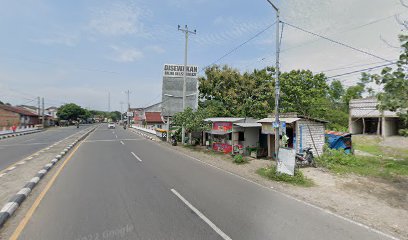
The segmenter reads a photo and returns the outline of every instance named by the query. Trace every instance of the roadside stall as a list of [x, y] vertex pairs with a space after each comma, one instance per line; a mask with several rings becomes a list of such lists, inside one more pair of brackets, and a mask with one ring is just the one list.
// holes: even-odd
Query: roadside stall
[[[210, 118], [203, 120], [206, 122], [211, 122], [212, 126], [211, 130], [206, 132], [204, 135], [204, 142], [206, 142], [206, 145], [210, 147], [215, 151], [226, 153], [232, 153], [234, 149], [233, 144], [234, 146], [233, 123], [238, 122], [242, 122], [246, 119], [242, 118]], [[237, 151], [243, 147], [238, 145], [237, 143], [235, 149]]]
[[242, 149], [237, 150], [242, 154], [255, 158], [266, 157], [268, 152], [267, 149], [267, 144], [266, 139], [266, 135], [262, 134], [261, 131], [262, 124], [258, 123], [253, 119], [246, 119], [246, 122], [240, 123], [233, 123], [233, 133], [235, 136], [234, 146], [242, 146]]

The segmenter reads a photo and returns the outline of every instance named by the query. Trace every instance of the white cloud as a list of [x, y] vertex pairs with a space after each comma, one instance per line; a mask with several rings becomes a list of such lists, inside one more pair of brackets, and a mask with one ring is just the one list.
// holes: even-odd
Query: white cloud
[[94, 11], [93, 16], [89, 23], [89, 27], [94, 31], [101, 34], [106, 35], [112, 36], [133, 35], [135, 34], [140, 36], [144, 36], [148, 35], [144, 29], [143, 18], [144, 18], [150, 15], [150, 11], [142, 8], [138, 6], [132, 2], [115, 2], [104, 8]]
[[174, 6], [178, 8], [187, 8], [192, 6], [190, 5], [197, 4], [202, 4], [207, 2], [210, 0], [168, 0], [168, 4]]
[[80, 39], [78, 35], [74, 34], [60, 33], [58, 33], [53, 36], [40, 38], [32, 39], [31, 41], [45, 45], [62, 45], [70, 47], [76, 46], [79, 43]]
[[[384, 37], [394, 45], [401, 28], [391, 15], [408, 10], [400, 5], [398, 0], [387, 1], [379, 0], [340, 0], [286, 0], [281, 7], [282, 19], [287, 22], [331, 38], [390, 60], [397, 58], [398, 50], [388, 46], [381, 40], [380, 36]], [[337, 67], [377, 62], [382, 61], [372, 57], [313, 36], [285, 25], [282, 44], [281, 67], [285, 72], [294, 69], [309, 69], [316, 72]], [[260, 49], [270, 49], [261, 56], [256, 56], [246, 61], [237, 62], [242, 68], [263, 67], [267, 65], [274, 65], [275, 57], [274, 53], [275, 39], [275, 31], [269, 31], [254, 41]], [[347, 86], [354, 83], [359, 79], [360, 74], [346, 76], [341, 78]], [[366, 67], [349, 68], [326, 73], [330, 76], [364, 68]], [[373, 24], [359, 28], [355, 28], [379, 19], [384, 19]], [[407, 14], [403, 14], [403, 19], [407, 19]]]
[[143, 52], [137, 49], [133, 48], [125, 48], [114, 45], [110, 48], [114, 51], [113, 56], [109, 57], [109, 59], [113, 60], [113, 61], [125, 63], [132, 62], [142, 59], [144, 57]]
[[158, 54], [162, 54], [166, 52], [166, 50], [162, 47], [158, 45], [150, 45], [152, 46], [147, 46], [145, 49], [149, 51], [151, 51]]
[[265, 19], [253, 21], [229, 17], [220, 16], [214, 19], [213, 24], [217, 27], [216, 29], [222, 28], [224, 30], [204, 34], [200, 34], [200, 37], [192, 39], [200, 45], [212, 45], [231, 44], [231, 41], [235, 41], [240, 38], [244, 36], [249, 36], [249, 34], [257, 32], [267, 27], [271, 22]]

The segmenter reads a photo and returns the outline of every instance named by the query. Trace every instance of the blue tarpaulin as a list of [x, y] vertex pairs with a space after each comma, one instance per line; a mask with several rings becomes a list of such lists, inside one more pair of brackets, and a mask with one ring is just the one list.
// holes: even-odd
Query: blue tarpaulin
[[344, 149], [346, 153], [351, 153], [352, 151], [352, 141], [351, 137], [352, 135], [351, 133], [347, 133], [330, 131], [326, 131], [325, 137], [326, 135], [326, 141], [328, 144], [329, 148], [336, 149]]

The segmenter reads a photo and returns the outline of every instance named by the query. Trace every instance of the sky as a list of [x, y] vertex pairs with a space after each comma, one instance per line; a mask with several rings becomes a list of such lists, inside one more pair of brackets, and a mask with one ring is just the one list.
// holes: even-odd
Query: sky
[[[121, 110], [121, 101], [125, 110], [127, 99], [125, 91], [130, 90], [130, 103], [132, 107], [143, 107], [160, 101], [163, 69], [164, 64], [184, 64], [184, 35], [176, 28], [187, 24], [190, 30], [197, 29], [197, 34], [189, 37], [188, 63], [204, 68], [275, 22], [275, 12], [266, 0], [225, 0], [221, 1], [211, 0], [73, 0], [69, 1], [55, 0], [0, 0], [0, 100], [14, 105], [21, 104], [35, 105], [37, 96], [44, 97], [46, 106], [58, 106], [65, 103], [73, 102], [90, 109], [108, 110], [108, 95], [110, 95], [110, 110]], [[396, 20], [396, 16], [402, 19], [408, 19], [408, 9], [403, 7], [398, 0], [278, 0], [274, 3], [279, 7], [282, 21], [322, 35], [389, 60], [397, 60], [399, 53], [397, 35], [403, 32]], [[316, 73], [324, 72], [328, 77], [368, 67], [380, 65], [386, 62], [297, 30], [285, 24], [282, 35], [281, 70], [288, 71], [295, 69], [309, 69]], [[275, 25], [221, 60], [216, 64], [227, 64], [241, 71], [246, 71], [275, 65]], [[358, 80], [359, 73], [338, 78], [346, 85], [351, 85]]]

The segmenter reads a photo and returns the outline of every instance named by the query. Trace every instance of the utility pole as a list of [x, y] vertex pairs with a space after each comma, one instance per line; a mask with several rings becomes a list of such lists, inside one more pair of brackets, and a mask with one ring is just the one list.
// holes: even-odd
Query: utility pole
[[121, 119], [121, 124], [123, 124], [123, 106], [124, 102], [121, 101], [120, 103], [120, 107]]
[[110, 111], [110, 92], [108, 92], [108, 114]]
[[[185, 34], [185, 48], [184, 65], [183, 84], [183, 96], [182, 107], [184, 112], [186, 104], [185, 102], [186, 100], [186, 84], [187, 66], [188, 46], [188, 37], [190, 33], [192, 34], [196, 34], [196, 30], [192, 31], [188, 31], [188, 26], [186, 24], [184, 29], [182, 29], [179, 24], [177, 29]], [[183, 124], [182, 129], [182, 143], [184, 146], [185, 142], [185, 127]]]
[[42, 109], [41, 113], [42, 117], [42, 125], [44, 129], [45, 127], [45, 108], [44, 101], [44, 97], [42, 97]]
[[[127, 103], [128, 107], [127, 109], [127, 113], [130, 112], [130, 99], [129, 101], [130, 97], [129, 99], [130, 91], [128, 90], [126, 91], [127, 97]], [[127, 115], [129, 114], [126, 114], [127, 118], [127, 124], [129, 128], [130, 126], [130, 116]]]
[[279, 129], [280, 125], [279, 118], [279, 110], [280, 86], [279, 75], [280, 75], [279, 70], [279, 66], [280, 44], [280, 33], [279, 29], [280, 25], [280, 12], [278, 8], [270, 1], [272, 0], [267, 0], [274, 9], [276, 12], [276, 67], [275, 72], [276, 70], [275, 91], [275, 143], [275, 158], [277, 163], [279, 163], [279, 159], [278, 155], [279, 151]]
[[41, 107], [41, 101], [39, 95], [37, 98], [37, 113], [39, 117], [41, 114], [41, 109], [40, 111]]

